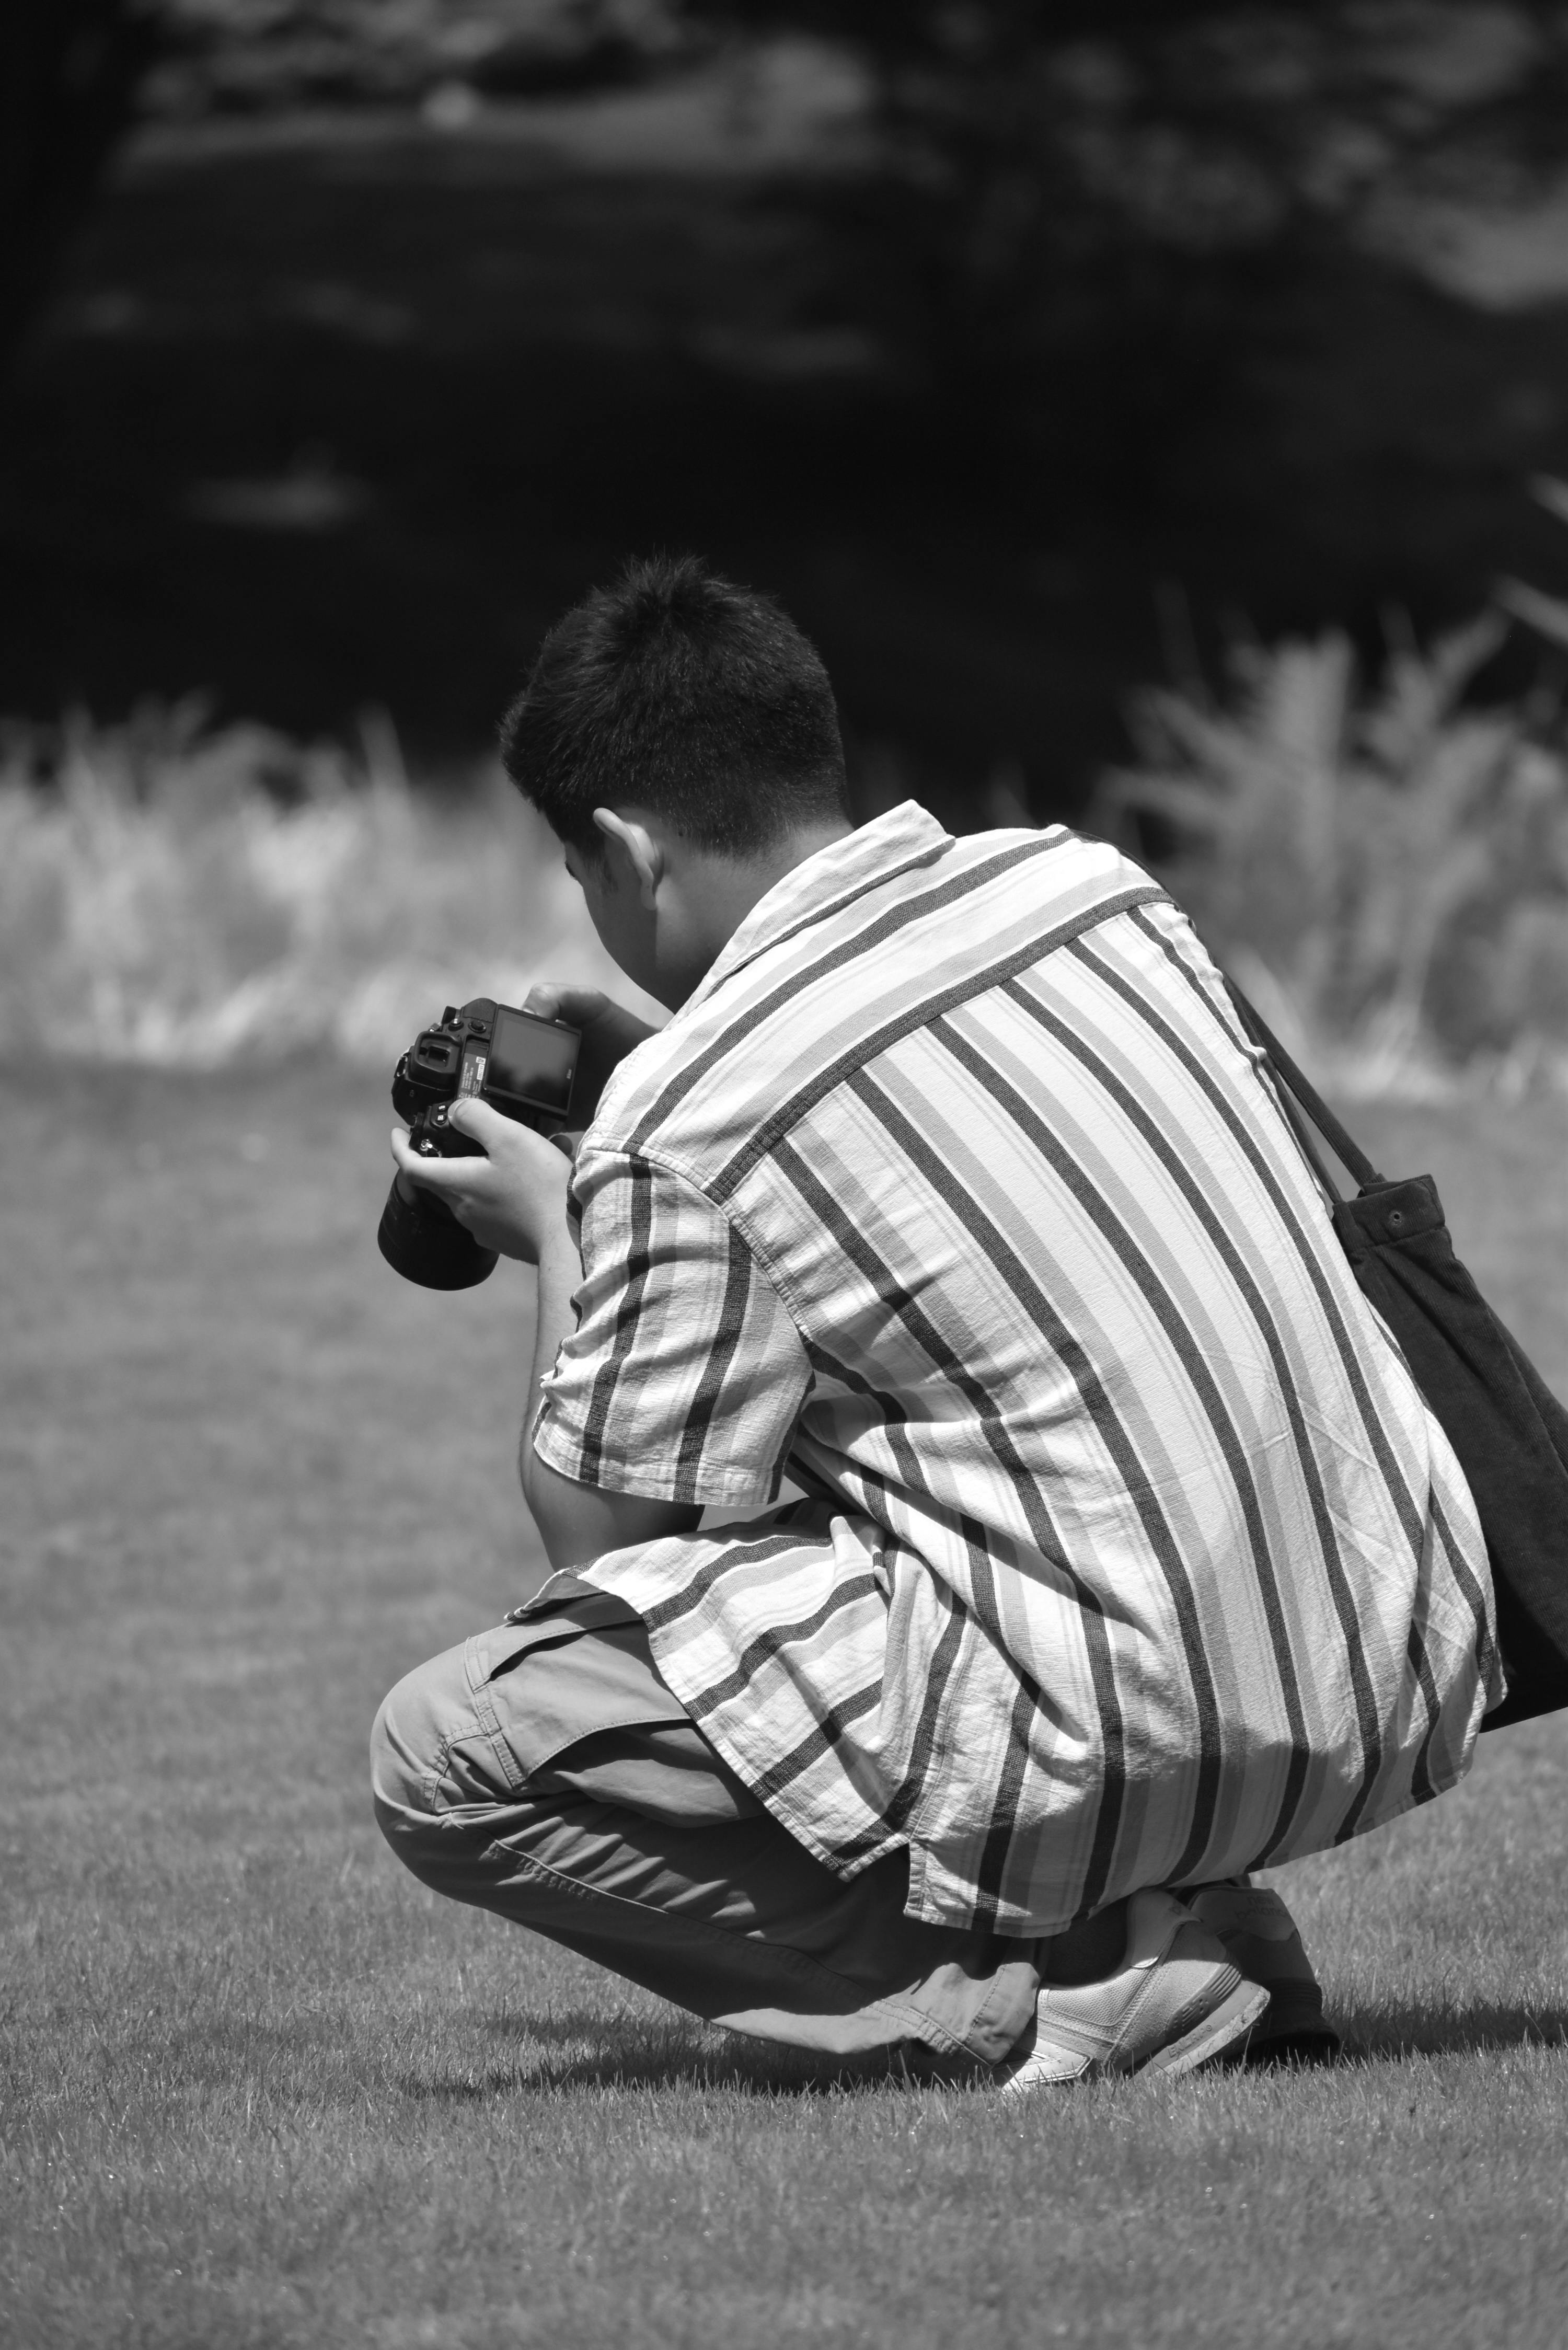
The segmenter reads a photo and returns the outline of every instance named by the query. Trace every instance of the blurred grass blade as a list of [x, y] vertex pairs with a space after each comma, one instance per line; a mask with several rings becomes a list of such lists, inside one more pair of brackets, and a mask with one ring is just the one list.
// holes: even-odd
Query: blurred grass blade
[[78, 714], [57, 729], [14, 728], [0, 743], [0, 1048], [193, 1068], [316, 1052], [384, 1068], [443, 1002], [484, 993], [518, 1002], [536, 977], [567, 976], [635, 997], [599, 947], [551, 835], [493, 768], [421, 792], [410, 784], [389, 720], [367, 717], [358, 755], [331, 744], [301, 745], [258, 725], [210, 730], [199, 704], [143, 708], [121, 727], [96, 728]]
[[1568, 483], [1552, 476], [1539, 475], [1532, 479], [1531, 485], [1532, 493], [1540, 503], [1561, 520], [1568, 523]]
[[[1525, 711], [1466, 704], [1470, 682], [1499, 646], [1506, 624], [1495, 611], [1422, 649], [1398, 629], [1382, 678], [1361, 683], [1345, 636], [1236, 650], [1227, 698], [1168, 690], [1140, 696], [1130, 716], [1139, 762], [1103, 779], [1088, 823], [1153, 864], [1189, 910], [1212, 950], [1271, 1010], [1265, 1014], [1342, 1092], [1441, 1093], [1467, 1066], [1568, 1076], [1568, 762], [1560, 744], [1537, 741]], [[1568, 645], [1568, 606], [1511, 581], [1498, 600]]]
[[1504, 608], [1557, 645], [1568, 648], [1568, 600], [1555, 598], [1513, 578], [1500, 580], [1495, 590], [1496, 599]]

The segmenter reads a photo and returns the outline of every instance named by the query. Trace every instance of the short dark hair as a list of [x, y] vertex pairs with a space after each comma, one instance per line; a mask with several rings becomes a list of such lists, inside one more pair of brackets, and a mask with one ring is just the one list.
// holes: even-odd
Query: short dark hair
[[596, 806], [639, 805], [659, 815], [697, 847], [732, 855], [762, 849], [805, 823], [848, 816], [845, 761], [832, 686], [815, 649], [772, 598], [718, 577], [696, 556], [659, 556], [628, 564], [612, 586], [596, 589], [551, 629], [500, 732], [506, 772], [564, 841], [596, 855], [603, 845], [592, 818]]

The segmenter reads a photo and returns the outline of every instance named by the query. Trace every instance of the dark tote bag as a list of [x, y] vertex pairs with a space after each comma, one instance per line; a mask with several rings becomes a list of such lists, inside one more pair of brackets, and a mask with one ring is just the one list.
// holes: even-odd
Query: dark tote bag
[[[1283, 1107], [1311, 1163], [1334, 1201], [1334, 1224], [1358, 1283], [1397, 1338], [1425, 1399], [1447, 1434], [1469, 1483], [1487, 1542], [1495, 1588], [1500, 1644], [1509, 1684], [1508, 1698], [1483, 1722], [1489, 1731], [1568, 1705], [1568, 1413], [1486, 1303], [1452, 1246], [1434, 1180], [1429, 1174], [1389, 1181], [1374, 1168], [1233, 983], [1226, 981], [1243, 1026], [1270, 1059]], [[1355, 1199], [1341, 1199], [1314, 1143], [1309, 1120], [1360, 1187]]]

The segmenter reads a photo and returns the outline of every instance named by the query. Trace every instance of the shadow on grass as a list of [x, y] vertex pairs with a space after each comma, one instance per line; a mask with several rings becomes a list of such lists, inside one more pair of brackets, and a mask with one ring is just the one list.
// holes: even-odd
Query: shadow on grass
[[[400, 2085], [406, 2095], [422, 2100], [468, 2103], [529, 2091], [598, 2088], [721, 2091], [769, 2097], [826, 2093], [865, 2094], [885, 2086], [960, 2086], [973, 2068], [960, 2073], [907, 2062], [904, 2051], [884, 2048], [851, 2057], [819, 2056], [772, 2043], [742, 2041], [717, 2047], [705, 2041], [701, 2025], [607, 2029], [603, 2015], [571, 2012], [522, 2022], [499, 2015], [488, 2022], [492, 2035], [523, 2044], [519, 2061], [433, 2079], [406, 2074]], [[557, 2052], [531, 2060], [535, 2050]]]
[[[477, 2104], [517, 2095], [575, 2090], [701, 2091], [773, 2099], [825, 2094], [861, 2095], [893, 2089], [972, 2086], [977, 2071], [905, 2061], [909, 2052], [885, 2049], [839, 2059], [762, 2043], [713, 2046], [698, 2025], [617, 2029], [588, 2012], [568, 2012], [525, 2022], [497, 2015], [487, 2023], [491, 2036], [518, 2044], [516, 2061], [435, 2077], [405, 2074], [398, 2085], [410, 2098], [441, 2105]], [[1440, 2012], [1414, 2001], [1366, 2006], [1343, 2017], [1344, 2063], [1376, 2064], [1421, 2055], [1500, 2052], [1515, 2047], [1568, 2048], [1568, 2009], [1488, 2002]]]
[[1417, 2001], [1383, 2002], [1356, 2010], [1340, 2018], [1347, 2059], [1371, 2061], [1422, 2054], [1472, 2054], [1519, 2047], [1568, 2047], [1568, 2010], [1483, 2002], [1464, 2009], [1436, 2011]]

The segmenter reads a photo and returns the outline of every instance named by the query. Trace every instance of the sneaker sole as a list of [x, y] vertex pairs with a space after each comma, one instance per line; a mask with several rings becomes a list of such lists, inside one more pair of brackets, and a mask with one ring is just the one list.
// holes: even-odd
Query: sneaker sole
[[1140, 2074], [1180, 2075], [1222, 2057], [1244, 2043], [1269, 2007], [1270, 1994], [1265, 1989], [1242, 1979], [1216, 2008], [1186, 2033], [1163, 2047], [1134, 2069]]

